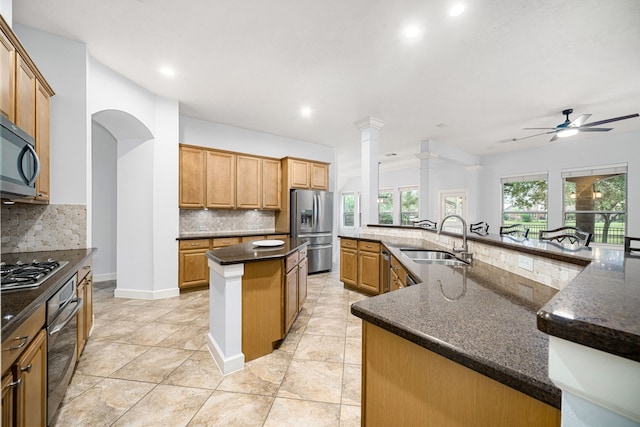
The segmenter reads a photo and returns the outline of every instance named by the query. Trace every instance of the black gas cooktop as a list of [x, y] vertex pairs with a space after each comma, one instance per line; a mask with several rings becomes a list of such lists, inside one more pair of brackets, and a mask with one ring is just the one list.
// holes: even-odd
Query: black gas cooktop
[[1, 291], [20, 289], [39, 287], [43, 283], [52, 275], [67, 264], [67, 261], [56, 261], [49, 259], [43, 262], [35, 260], [29, 263], [19, 262], [11, 264], [0, 263], [1, 281]]

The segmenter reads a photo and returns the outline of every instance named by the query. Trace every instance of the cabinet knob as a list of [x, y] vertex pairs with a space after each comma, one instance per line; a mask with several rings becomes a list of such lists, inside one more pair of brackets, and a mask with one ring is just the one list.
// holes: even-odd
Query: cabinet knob
[[17, 380], [12, 382], [7, 385], [8, 388], [17, 388], [21, 386], [22, 382], [22, 378], [20, 378]]
[[21, 369], [22, 372], [25, 372], [30, 373], [32, 369], [32, 364], [27, 365], [26, 367], [22, 368]]

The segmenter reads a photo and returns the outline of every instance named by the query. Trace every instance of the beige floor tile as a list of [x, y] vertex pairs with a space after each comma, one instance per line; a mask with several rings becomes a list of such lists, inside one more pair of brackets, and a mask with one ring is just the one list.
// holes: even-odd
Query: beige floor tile
[[214, 361], [212, 356], [207, 352], [201, 352], [197, 351], [169, 375], [162, 383], [165, 384], [197, 388], [215, 389], [222, 381], [223, 377]]
[[143, 382], [112, 379], [107, 378], [88, 390], [78, 397], [60, 408], [54, 426], [60, 427], [85, 426], [109, 426], [113, 423], [130, 408], [152, 390], [155, 385]]
[[361, 405], [361, 365], [353, 365], [345, 364], [343, 373], [342, 398], [341, 403], [348, 405]]
[[360, 338], [361, 340], [362, 334], [362, 320], [353, 315], [349, 315], [347, 322], [347, 329], [346, 336], [349, 337]]
[[301, 339], [294, 354], [294, 359], [311, 360], [343, 363], [344, 359], [345, 337], [339, 337], [318, 335], [304, 334]]
[[112, 425], [116, 427], [169, 426], [173, 427], [186, 426], [212, 393], [210, 390], [163, 385], [158, 385]]
[[285, 352], [291, 353], [293, 354], [296, 350], [302, 336], [302, 333], [295, 333], [289, 332], [278, 348], [278, 350]]
[[337, 336], [342, 337], [346, 336], [346, 319], [335, 319], [316, 317], [312, 316], [309, 320], [304, 333], [307, 334]]
[[333, 318], [340, 319], [347, 319], [349, 306], [345, 301], [344, 303], [340, 302], [341, 303], [332, 304], [324, 303], [322, 304], [318, 303], [315, 307], [313, 311], [313, 317]]
[[271, 407], [274, 398], [269, 396], [264, 396], [217, 391], [212, 394], [188, 425], [190, 427], [218, 426], [233, 427], [259, 427], [263, 425]]
[[174, 324], [153, 322], [145, 325], [133, 332], [124, 336], [120, 337], [117, 341], [125, 343], [152, 346], [156, 345], [182, 328], [182, 326]]
[[362, 361], [362, 342], [361, 338], [347, 337], [345, 341], [345, 350], [344, 363], [351, 364], [361, 365]]
[[125, 366], [111, 374], [110, 377], [115, 378], [135, 380], [150, 382], [158, 384], [161, 382], [194, 353], [194, 351], [169, 348], [153, 347], [146, 352], [130, 362]]
[[151, 348], [144, 346], [118, 343], [114, 343], [102, 340], [90, 339], [87, 344], [76, 368], [76, 373], [96, 376], [107, 377], [133, 360]]
[[243, 370], [225, 376], [217, 390], [273, 396], [276, 394], [284, 377], [288, 367], [291, 362], [291, 355], [285, 352], [278, 351], [246, 363]]
[[76, 372], [72, 377], [63, 399], [63, 405], [74, 399], [89, 389], [105, 379], [104, 377], [91, 376], [82, 374]]
[[289, 333], [300, 334], [304, 333], [310, 317], [302, 316], [301, 317], [300, 314], [294, 322], [289, 331]]
[[157, 320], [163, 323], [170, 323], [187, 324], [191, 325], [200, 318], [202, 317], [202, 313], [200, 310], [192, 309], [183, 309], [181, 306], [164, 315]]
[[181, 329], [166, 338], [159, 343], [158, 346], [163, 347], [169, 347], [190, 350], [196, 350], [201, 348], [206, 345], [207, 339], [208, 328], [186, 326], [182, 325]]
[[116, 342], [120, 341], [133, 333], [144, 325], [143, 323], [127, 321], [111, 320], [104, 319], [97, 317], [95, 320], [91, 338], [94, 339], [102, 339]]
[[327, 403], [295, 400], [294, 399], [276, 398], [264, 426], [268, 427], [338, 427], [340, 416], [340, 405]]
[[291, 363], [280, 388], [277, 395], [279, 397], [291, 398], [331, 403], [340, 403], [342, 390], [343, 363], [338, 363], [302, 360], [293, 359]]
[[361, 427], [361, 407], [359, 406], [341, 405], [340, 423], [340, 427]]

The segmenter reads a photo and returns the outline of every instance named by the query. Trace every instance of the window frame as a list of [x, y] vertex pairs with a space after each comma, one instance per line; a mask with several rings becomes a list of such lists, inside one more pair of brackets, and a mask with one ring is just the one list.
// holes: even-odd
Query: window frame
[[[395, 224], [394, 211], [395, 205], [394, 188], [379, 188], [377, 197], [378, 205], [378, 212], [377, 214], [378, 224], [391, 225]], [[385, 223], [381, 222], [381, 216], [380, 218], [381, 213], [380, 207], [384, 204], [380, 202], [381, 198], [382, 200], [381, 193], [387, 193], [391, 196], [389, 197], [390, 203], [390, 211], [384, 211], [384, 213], [389, 213], [391, 217], [391, 223]]]
[[[340, 222], [341, 228], [348, 229], [353, 229], [357, 228], [358, 224], [358, 199], [356, 191], [349, 191], [341, 193], [340, 204]], [[345, 199], [348, 195], [353, 197], [353, 225], [345, 225], [345, 214], [347, 213], [345, 210]]]
[[[549, 223], [549, 176], [548, 172], [535, 172], [525, 174], [510, 176], [505, 176], [500, 178], [500, 199], [501, 225], [503, 226], [512, 224], [505, 224], [505, 215], [539, 215], [543, 214], [546, 219], [545, 223], [542, 227], [538, 226], [528, 228], [532, 229], [528, 237], [530, 239], [538, 239], [539, 235], [538, 231], [541, 229], [548, 229]], [[505, 184], [520, 182], [528, 182], [531, 181], [546, 181], [546, 191], [545, 204], [546, 210], [521, 210], [517, 211], [513, 210], [505, 210]], [[519, 221], [526, 226], [530, 223], [524, 221]]]
[[403, 223], [403, 214], [407, 213], [409, 214], [415, 211], [403, 211], [403, 193], [408, 192], [417, 192], [417, 209], [415, 212], [416, 216], [415, 221], [420, 221], [420, 190], [419, 186], [405, 186], [403, 187], [398, 187], [399, 199], [399, 225], [412, 225], [412, 220], [407, 223]]

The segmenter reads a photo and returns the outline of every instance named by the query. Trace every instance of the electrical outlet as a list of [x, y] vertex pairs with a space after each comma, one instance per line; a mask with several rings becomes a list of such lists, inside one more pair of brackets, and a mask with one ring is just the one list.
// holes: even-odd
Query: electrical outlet
[[533, 271], [533, 258], [524, 256], [519, 256], [518, 261], [518, 266], [523, 269], [529, 271]]

